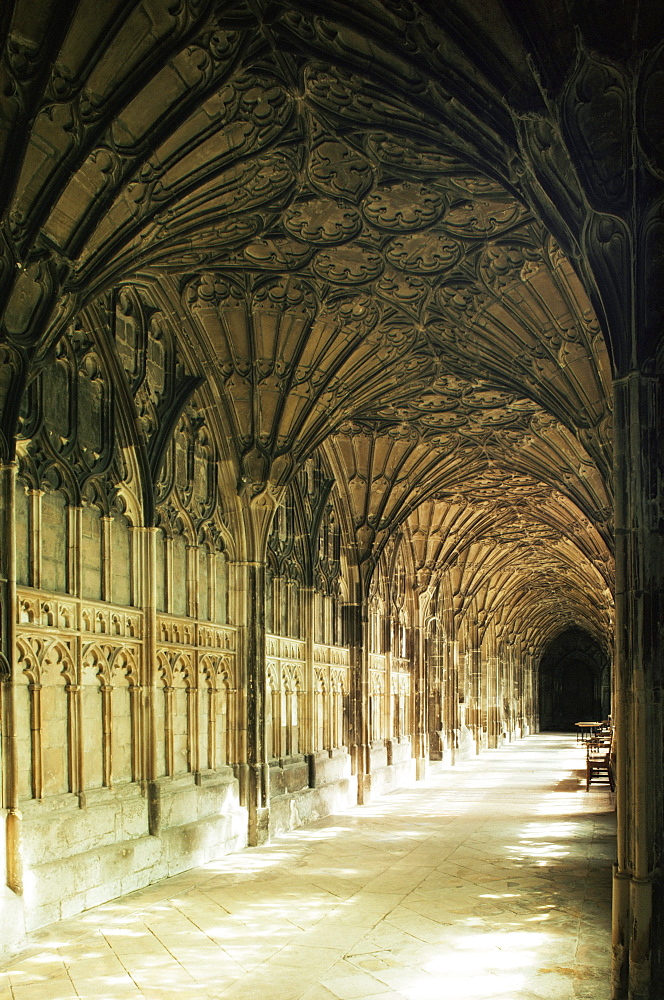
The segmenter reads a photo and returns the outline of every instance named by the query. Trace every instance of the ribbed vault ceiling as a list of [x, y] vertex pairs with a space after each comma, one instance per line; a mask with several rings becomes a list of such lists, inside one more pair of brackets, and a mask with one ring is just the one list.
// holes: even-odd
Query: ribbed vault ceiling
[[[600, 327], [577, 273], [541, 219], [519, 151], [516, 118], [539, 100], [519, 40], [502, 8], [482, 5], [499, 43], [490, 53], [478, 28], [476, 63], [466, 51], [475, 5], [450, 6], [446, 23], [423, 2], [288, 3], [106, 2], [54, 3], [20, 0], [3, 13], [9, 40], [3, 55], [2, 207], [10, 228], [4, 324], [8, 335], [34, 356], [78, 310], [115, 286], [147, 286], [213, 386], [225, 432], [230, 479], [242, 502], [282, 489], [302, 461], [321, 447], [345, 492], [356, 536], [358, 565], [372, 565], [396, 528], [408, 539], [419, 587], [430, 587], [445, 573], [456, 595], [473, 594], [476, 608], [545, 623], [566, 619], [605, 633], [611, 617], [611, 459], [610, 366]], [[514, 84], [508, 95], [495, 82], [507, 73]]]

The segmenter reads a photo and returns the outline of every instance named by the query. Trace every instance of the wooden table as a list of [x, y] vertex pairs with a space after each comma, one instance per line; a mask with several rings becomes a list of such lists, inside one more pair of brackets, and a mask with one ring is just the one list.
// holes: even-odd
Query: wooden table
[[577, 728], [577, 742], [580, 740], [585, 742], [586, 738], [590, 738], [596, 730], [602, 726], [602, 722], [594, 721], [584, 721], [582, 722], [576, 722], [575, 725]]

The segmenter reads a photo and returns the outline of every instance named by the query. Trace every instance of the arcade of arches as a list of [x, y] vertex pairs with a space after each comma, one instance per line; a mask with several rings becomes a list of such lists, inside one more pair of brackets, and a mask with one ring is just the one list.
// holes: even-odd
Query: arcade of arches
[[618, 848], [614, 873], [613, 996], [640, 1000], [661, 997], [664, 939], [662, 745], [662, 344], [664, 9], [656, 0], [626, 0], [607, 15], [601, 2], [362, 0], [9, 0], [0, 7], [0, 383], [3, 948], [9, 954], [26, 930], [417, 778], [435, 761], [448, 763], [546, 727], [567, 728], [580, 716], [612, 713], [616, 724]]

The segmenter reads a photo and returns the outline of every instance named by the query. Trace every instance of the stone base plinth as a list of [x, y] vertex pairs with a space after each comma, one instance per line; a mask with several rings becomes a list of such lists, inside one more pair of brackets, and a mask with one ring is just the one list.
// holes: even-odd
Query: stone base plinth
[[[63, 795], [26, 803], [23, 816], [24, 896], [25, 929], [30, 931], [246, 846], [247, 840], [247, 813], [238, 803], [237, 783], [228, 768], [228, 773], [192, 774], [156, 780], [145, 792], [135, 783], [89, 791], [82, 808], [76, 795]], [[8, 941], [8, 951], [14, 950]]]

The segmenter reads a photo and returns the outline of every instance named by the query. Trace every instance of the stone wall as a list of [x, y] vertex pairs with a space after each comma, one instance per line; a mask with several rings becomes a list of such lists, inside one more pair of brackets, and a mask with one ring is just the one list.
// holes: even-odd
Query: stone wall
[[[246, 455], [247, 488], [229, 476], [222, 408], [187, 336], [177, 336], [153, 289], [138, 284], [115, 289], [78, 315], [43, 358], [22, 398], [15, 461], [3, 467], [3, 577], [7, 666], [2, 675], [5, 872], [11, 914], [1, 947], [15, 949], [25, 932], [119, 894], [411, 782], [425, 774], [429, 757], [449, 761], [517, 732], [526, 717], [535, 727], [534, 658], [525, 648], [506, 645], [496, 627], [479, 628], [466, 608], [450, 615], [443, 576], [424, 588], [416, 584], [413, 526], [394, 532], [367, 561], [355, 497], [334, 467], [334, 455], [319, 448], [279, 484], [251, 486], [257, 458]], [[357, 462], [369, 440], [353, 436]], [[354, 478], [370, 498], [372, 479]]]

